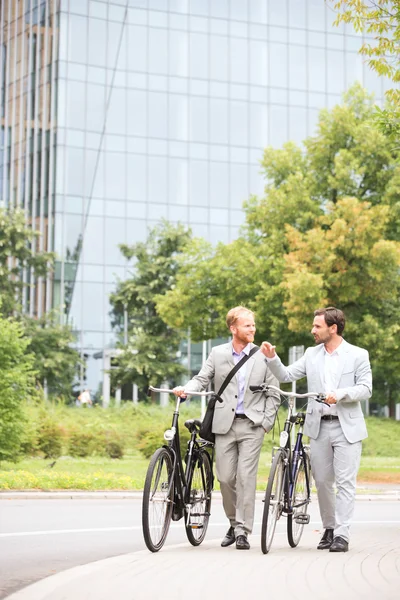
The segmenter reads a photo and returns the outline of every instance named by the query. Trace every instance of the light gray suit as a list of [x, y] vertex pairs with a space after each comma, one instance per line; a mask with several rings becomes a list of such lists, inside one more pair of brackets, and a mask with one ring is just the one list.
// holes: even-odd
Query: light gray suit
[[[261, 352], [257, 352], [246, 361], [246, 371], [244, 401], [244, 412], [248, 419], [236, 419], [235, 415], [238, 402], [238, 381], [237, 374], [232, 378], [222, 395], [223, 402], [216, 402], [213, 423], [213, 432], [215, 433], [216, 463], [217, 476], [220, 483], [224, 509], [236, 536], [246, 533], [251, 533], [253, 525], [257, 471], [260, 453], [265, 431], [269, 431], [273, 426], [280, 401], [278, 393], [267, 397], [264, 393], [252, 393], [248, 387], [266, 382], [273, 385], [278, 385], [277, 380], [272, 374], [264, 357]], [[211, 383], [214, 390], [218, 392], [226, 377], [235, 365], [232, 352], [232, 342], [214, 347], [199, 374], [185, 385], [186, 391], [202, 391]], [[250, 343], [251, 349], [255, 345]]]
[[[336, 386], [334, 390], [325, 390], [324, 371], [325, 349], [323, 344], [308, 348], [300, 359], [288, 367], [284, 366], [278, 356], [268, 361], [270, 369], [280, 382], [291, 382], [307, 376], [308, 391], [317, 392], [335, 391], [338, 421], [321, 421], [322, 406], [313, 399], [308, 402], [304, 433], [311, 438], [311, 456], [313, 473], [317, 488], [321, 516], [324, 528], [334, 529], [334, 535], [349, 540], [349, 527], [354, 508], [354, 501], [357, 475], [361, 453], [361, 440], [368, 436], [366, 426], [359, 400], [369, 399], [372, 392], [372, 375], [367, 351], [342, 340], [336, 376]], [[337, 489], [336, 502], [333, 487], [335, 480]]]

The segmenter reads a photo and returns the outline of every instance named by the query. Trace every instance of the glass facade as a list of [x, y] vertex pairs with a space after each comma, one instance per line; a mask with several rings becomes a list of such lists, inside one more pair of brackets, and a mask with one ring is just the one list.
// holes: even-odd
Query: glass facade
[[382, 99], [385, 83], [371, 72], [357, 52], [363, 39], [349, 31], [331, 27], [334, 16], [323, 0], [83, 0], [11, 0], [1, 2], [2, 130], [0, 141], [0, 180], [3, 203], [23, 204], [32, 223], [47, 235], [41, 243], [58, 254], [53, 282], [38, 282], [32, 297], [27, 299], [27, 307], [34, 315], [51, 306], [60, 309], [78, 333], [79, 348], [88, 358], [88, 385], [95, 391], [101, 378], [102, 363], [92, 357], [115, 343], [110, 323], [108, 298], [118, 278], [125, 278], [129, 269], [117, 246], [145, 240], [148, 231], [161, 217], [190, 224], [194, 233], [215, 242], [234, 240], [243, 221], [242, 203], [249, 195], [263, 193], [259, 162], [266, 145], [278, 147], [288, 140], [300, 142], [313, 132], [320, 108], [336, 105], [344, 91], [357, 79]]

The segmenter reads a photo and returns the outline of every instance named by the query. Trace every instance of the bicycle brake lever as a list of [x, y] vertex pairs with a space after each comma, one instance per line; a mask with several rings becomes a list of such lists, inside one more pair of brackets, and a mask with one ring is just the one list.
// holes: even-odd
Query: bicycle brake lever
[[330, 404], [325, 401], [326, 396], [325, 394], [321, 394], [316, 398], [315, 398], [318, 403], [324, 404], [330, 407]]
[[252, 391], [254, 393], [261, 391], [264, 391], [264, 388], [261, 386], [254, 386], [250, 385], [249, 387], [250, 391]]

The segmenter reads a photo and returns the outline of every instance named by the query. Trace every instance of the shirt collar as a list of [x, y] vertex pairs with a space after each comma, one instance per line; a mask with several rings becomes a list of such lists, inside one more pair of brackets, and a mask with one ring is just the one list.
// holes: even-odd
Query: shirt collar
[[342, 353], [344, 348], [343, 339], [342, 340], [338, 347], [331, 353], [327, 352], [327, 351], [324, 345], [324, 351], [326, 355], [331, 356], [338, 355], [339, 357]]
[[251, 343], [247, 344], [247, 346], [239, 353], [237, 353], [234, 349], [233, 345], [231, 342], [232, 355], [241, 356], [242, 354], [249, 355], [251, 348]]

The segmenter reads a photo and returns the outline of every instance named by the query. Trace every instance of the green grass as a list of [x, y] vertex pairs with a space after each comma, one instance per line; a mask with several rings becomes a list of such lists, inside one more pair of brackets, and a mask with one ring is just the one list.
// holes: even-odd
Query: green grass
[[[121, 459], [112, 459], [100, 456], [92, 456], [85, 458], [59, 457], [52, 468], [53, 459], [44, 460], [41, 456], [28, 457], [15, 464], [4, 462], [0, 465], [0, 490], [42, 489], [47, 490], [60, 489], [105, 490], [117, 489], [126, 490], [141, 490], [143, 486], [150, 455], [163, 441], [162, 434], [164, 429], [170, 426], [173, 409], [172, 405], [165, 409], [152, 405], [135, 407], [128, 405], [120, 409], [103, 410], [99, 408], [86, 410], [59, 406], [48, 406], [46, 412], [61, 425], [66, 432], [78, 426], [83, 429], [92, 430], [112, 429], [117, 432], [125, 444], [125, 456]], [[367, 419], [369, 438], [363, 442], [363, 452], [358, 481], [400, 483], [400, 422], [371, 417]], [[266, 435], [260, 459], [257, 488], [261, 490], [265, 488], [271, 462], [272, 445], [278, 445], [278, 426], [273, 440], [272, 434]], [[183, 405], [181, 411], [181, 426], [186, 418], [200, 416], [200, 405], [193, 402], [189, 405]], [[31, 424], [39, 417], [33, 408]], [[282, 411], [279, 420], [282, 428], [285, 416]]]
[[63, 457], [59, 458], [51, 468], [54, 461], [35, 457], [25, 459], [16, 464], [8, 463], [2, 463], [0, 473], [0, 490], [23, 489], [37, 489], [48, 490], [61, 489], [106, 490], [116, 489], [127, 490], [137, 490], [143, 488], [148, 462], [140, 452], [132, 452], [120, 459], [110, 459], [102, 457], [79, 458]]
[[[16, 465], [11, 463], [2, 463], [0, 473], [0, 490], [40, 489], [45, 490], [65, 489], [88, 490], [142, 490], [149, 461], [139, 452], [131, 452], [122, 459], [118, 460], [107, 459], [102, 457], [78, 458], [63, 457], [57, 460], [54, 466], [50, 467], [53, 461], [40, 458], [26, 458]], [[362, 456], [358, 480], [375, 483], [390, 482], [400, 484], [400, 458], [390, 457], [376, 457]], [[266, 487], [271, 461], [271, 452], [267, 449], [263, 449], [260, 459], [258, 476], [257, 489], [262, 490]], [[216, 481], [216, 490], [219, 487]]]

